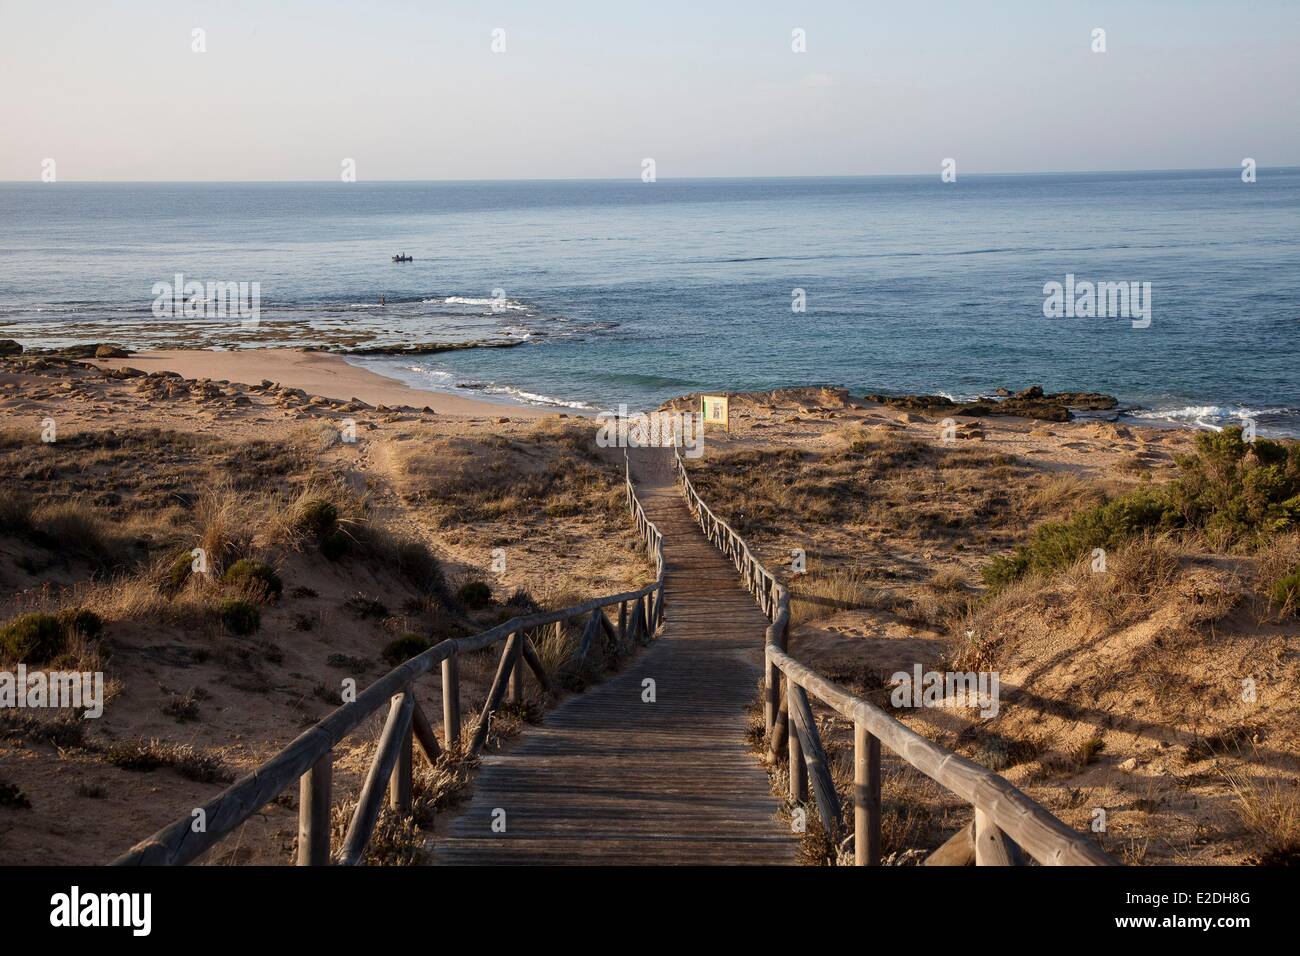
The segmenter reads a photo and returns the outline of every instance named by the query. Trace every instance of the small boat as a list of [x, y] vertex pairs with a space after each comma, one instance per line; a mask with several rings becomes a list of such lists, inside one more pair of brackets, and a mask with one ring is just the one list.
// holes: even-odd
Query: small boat
[[392, 259], [393, 262], [409, 262], [413, 261], [413, 256], [399, 254], [393, 256]]

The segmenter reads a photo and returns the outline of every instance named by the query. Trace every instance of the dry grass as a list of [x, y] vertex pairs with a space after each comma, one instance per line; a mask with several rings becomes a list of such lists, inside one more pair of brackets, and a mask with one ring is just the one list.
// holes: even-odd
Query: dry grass
[[[428, 856], [428, 837], [413, 816], [398, 813], [384, 802], [362, 855], [361, 864], [369, 866], [415, 866], [425, 864]], [[331, 806], [331, 844], [335, 847], [342, 847], [356, 806], [356, 801]], [[296, 839], [291, 858], [296, 860], [297, 851]]]
[[1111, 555], [1107, 555], [1105, 571], [1097, 571], [1093, 557], [1086, 558], [1077, 563], [1067, 576], [1067, 587], [1073, 586], [1075, 592], [1071, 609], [1081, 618], [1091, 614], [1108, 624], [1115, 625], [1134, 619], [1149, 612], [1154, 602], [1162, 598], [1179, 574], [1185, 552], [1168, 536], [1146, 535], [1133, 540]]
[[217, 756], [200, 751], [189, 745], [165, 742], [157, 739], [138, 739], [113, 743], [104, 749], [103, 758], [107, 763], [125, 770], [148, 772], [161, 768], [172, 768], [187, 779], [204, 783], [220, 782], [225, 783], [233, 781], [234, 776]]
[[409, 501], [432, 507], [441, 524], [452, 525], [508, 519], [558, 518], [585, 515], [622, 516], [621, 488], [616, 469], [597, 455], [594, 431], [586, 426], [555, 424], [543, 419], [523, 438], [491, 436], [436, 438], [405, 450], [399, 459]]
[[859, 566], [839, 566], [827, 570], [811, 572], [793, 579], [791, 583], [791, 627], [832, 614], [837, 610], [853, 608], [879, 608], [892, 610], [898, 601], [894, 593], [875, 584], [871, 572]]
[[1255, 857], [1253, 862], [1262, 865], [1295, 865], [1300, 862], [1300, 788], [1295, 781], [1252, 779], [1244, 770], [1237, 773], [1223, 772], [1235, 796], [1237, 815], [1252, 838]]

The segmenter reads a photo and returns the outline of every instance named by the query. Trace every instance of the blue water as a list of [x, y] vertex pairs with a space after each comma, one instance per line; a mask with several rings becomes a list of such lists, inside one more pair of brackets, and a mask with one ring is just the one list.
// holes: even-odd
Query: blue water
[[[1250, 414], [1265, 432], [1300, 432], [1300, 169], [1261, 169], [1257, 183], [1243, 184], [1237, 170], [1153, 173], [966, 176], [946, 185], [937, 176], [814, 179], [310, 184], [0, 184], [0, 334], [32, 346], [108, 340], [137, 347], [195, 344], [224, 347], [348, 340], [357, 344], [524, 338], [520, 348], [356, 361], [423, 387], [576, 407], [648, 406], [682, 392], [828, 383], [865, 391], [940, 392], [960, 398], [1026, 386], [1112, 392], [1137, 416], [1213, 424]], [[158, 320], [152, 315], [153, 286], [179, 272], [188, 279], [260, 282], [261, 314], [255, 331], [232, 319]], [[1047, 319], [1042, 286], [1069, 273], [1086, 280], [1152, 283], [1151, 327], [1138, 330], [1125, 318]], [[807, 312], [790, 309], [795, 288], [806, 290]], [[389, 261], [400, 250], [416, 257], [412, 264]]]

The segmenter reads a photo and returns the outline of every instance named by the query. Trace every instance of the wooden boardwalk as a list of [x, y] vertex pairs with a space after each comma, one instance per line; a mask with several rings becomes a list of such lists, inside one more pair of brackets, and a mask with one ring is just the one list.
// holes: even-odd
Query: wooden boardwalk
[[[435, 864], [795, 864], [797, 839], [780, 819], [768, 778], [746, 743], [747, 708], [758, 696], [766, 618], [740, 584], [734, 567], [703, 537], [674, 481], [666, 453], [633, 454], [637, 492], [648, 515], [664, 535], [666, 618], [661, 636], [631, 660], [625, 670], [548, 712], [542, 726], [530, 726], [506, 753], [485, 757], [474, 783], [473, 797], [436, 843]], [[643, 702], [643, 680], [654, 680], [655, 703]], [[505, 812], [505, 833], [493, 833], [494, 810]]]

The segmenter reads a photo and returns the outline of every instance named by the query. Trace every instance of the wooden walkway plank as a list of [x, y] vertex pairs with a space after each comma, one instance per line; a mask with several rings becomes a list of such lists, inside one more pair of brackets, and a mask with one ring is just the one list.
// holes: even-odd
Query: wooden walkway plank
[[[733, 567], [704, 537], [687, 508], [669, 466], [671, 452], [645, 450], [632, 455], [639, 496], [647, 514], [664, 535], [666, 619], [661, 637], [631, 660], [625, 670], [548, 712], [542, 726], [528, 728], [506, 753], [484, 757], [470, 801], [435, 843], [435, 864], [795, 864], [798, 838], [782, 820], [766, 774], [747, 745], [748, 711], [762, 678], [763, 636], [768, 621], [742, 587]], [[655, 701], [644, 701], [646, 679], [653, 681]]]

